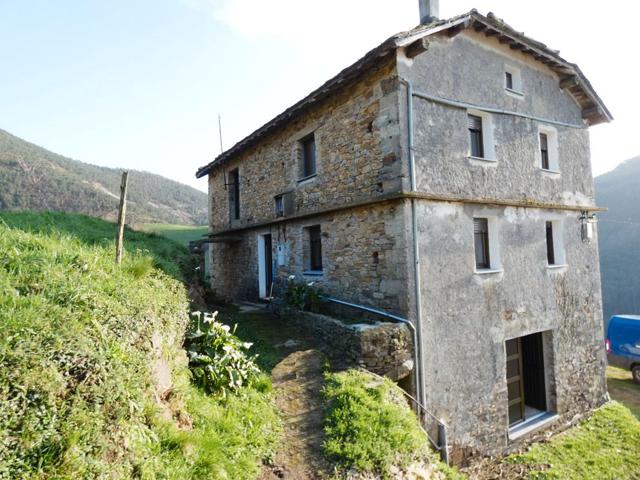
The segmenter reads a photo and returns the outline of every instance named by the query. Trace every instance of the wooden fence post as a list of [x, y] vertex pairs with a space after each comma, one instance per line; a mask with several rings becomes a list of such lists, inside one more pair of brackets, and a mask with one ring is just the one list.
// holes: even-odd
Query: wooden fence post
[[118, 216], [118, 227], [116, 239], [116, 264], [121, 264], [123, 249], [123, 243], [126, 208], [126, 200], [128, 177], [128, 171], [123, 171], [122, 176], [122, 180], [120, 189], [121, 191]]

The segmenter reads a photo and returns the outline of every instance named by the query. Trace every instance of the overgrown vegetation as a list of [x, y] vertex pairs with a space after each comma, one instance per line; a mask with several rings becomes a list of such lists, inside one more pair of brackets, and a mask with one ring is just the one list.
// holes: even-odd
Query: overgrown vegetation
[[591, 480], [614, 479], [637, 479], [640, 475], [640, 422], [622, 405], [616, 402], [611, 402], [598, 410], [588, 419], [576, 427], [546, 443], [535, 444], [527, 453], [510, 457], [509, 462], [546, 466], [540, 471], [530, 473], [529, 478], [536, 479]]
[[287, 280], [284, 293], [284, 300], [286, 305], [297, 310], [301, 310], [317, 311], [321, 300], [322, 290], [314, 288], [314, 282], [296, 281], [295, 276], [291, 275]]
[[[378, 474], [388, 479], [391, 466], [405, 466], [414, 461], [423, 461], [429, 463], [438, 463], [429, 445], [427, 436], [418, 423], [416, 416], [410, 409], [399, 388], [389, 379], [381, 379], [367, 372], [356, 370], [350, 370], [345, 372], [335, 373], [327, 373], [324, 394], [328, 407], [326, 418], [325, 431], [327, 439], [324, 446], [325, 455], [343, 468]], [[462, 478], [455, 472], [443, 465], [439, 467], [443, 475], [451, 478]]]
[[[192, 478], [253, 478], [263, 458], [271, 454], [279, 429], [274, 406], [264, 387], [237, 389], [237, 394], [217, 399], [192, 386], [182, 342], [188, 319], [188, 303], [183, 285], [173, 277], [181, 277], [174, 259], [186, 253], [181, 246], [155, 236], [128, 231], [126, 235], [126, 254], [121, 268], [115, 267], [112, 243], [115, 225], [82, 216], [53, 214], [0, 214], [0, 363], [0, 478], [45, 479], [108, 478], [174, 479]], [[174, 383], [168, 391], [158, 392], [154, 366], [158, 358], [165, 359]], [[160, 346], [151, 346], [154, 335], [162, 340]]]
[[[97, 166], [66, 158], [0, 130], [0, 210], [51, 210], [86, 214], [112, 220], [116, 220], [122, 170]], [[130, 201], [128, 208], [128, 220], [133, 223], [154, 222], [203, 225], [207, 223], [207, 194], [156, 174], [138, 171], [130, 171], [128, 197]]]
[[208, 393], [225, 397], [230, 393], [237, 393], [245, 387], [254, 385], [259, 377], [260, 371], [253, 358], [249, 357], [246, 352], [251, 346], [251, 342], [242, 342], [235, 335], [235, 326], [232, 332], [231, 327], [215, 321], [217, 311], [213, 314], [198, 312], [194, 312], [193, 326], [186, 336], [185, 344], [195, 383]]

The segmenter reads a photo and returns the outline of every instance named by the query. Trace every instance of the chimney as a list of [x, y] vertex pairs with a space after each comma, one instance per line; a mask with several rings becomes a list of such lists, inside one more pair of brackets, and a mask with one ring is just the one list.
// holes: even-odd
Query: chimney
[[420, 24], [426, 24], [438, 19], [439, 13], [439, 0], [419, 0], [420, 16]]

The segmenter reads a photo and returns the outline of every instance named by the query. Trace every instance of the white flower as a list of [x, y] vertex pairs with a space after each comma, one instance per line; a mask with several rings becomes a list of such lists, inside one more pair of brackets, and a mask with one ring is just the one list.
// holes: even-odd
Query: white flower
[[252, 342], [245, 342], [244, 341], [243, 346], [245, 349], [249, 349], [253, 344]]
[[307, 285], [310, 287], [312, 287], [313, 286], [315, 282], [309, 282]]
[[291, 281], [295, 279], [295, 275], [290, 275], [287, 277], [289, 278], [287, 279]]
[[201, 316], [201, 312], [199, 311], [195, 311], [190, 314], [193, 316], [201, 317], [199, 316]]
[[225, 332], [229, 332], [230, 331], [230, 327], [227, 325], [221, 325], [221, 329], [225, 331]]

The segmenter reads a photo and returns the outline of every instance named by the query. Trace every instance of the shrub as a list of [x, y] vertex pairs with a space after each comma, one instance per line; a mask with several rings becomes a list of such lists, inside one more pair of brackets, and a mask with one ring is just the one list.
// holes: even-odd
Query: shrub
[[195, 329], [186, 335], [185, 342], [191, 368], [195, 383], [208, 393], [224, 397], [230, 392], [235, 393], [244, 387], [252, 384], [258, 377], [260, 370], [255, 363], [253, 358], [248, 357], [244, 351], [251, 347], [251, 343], [241, 341], [235, 335], [235, 326], [232, 332], [229, 326], [215, 321], [216, 313], [212, 314], [195, 312], [191, 314], [196, 318]]
[[292, 308], [303, 311], [304, 310], [317, 311], [321, 300], [322, 290], [313, 288], [314, 282], [295, 282], [295, 276], [291, 275], [287, 280], [284, 295], [284, 300], [286, 305]]

